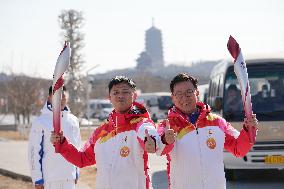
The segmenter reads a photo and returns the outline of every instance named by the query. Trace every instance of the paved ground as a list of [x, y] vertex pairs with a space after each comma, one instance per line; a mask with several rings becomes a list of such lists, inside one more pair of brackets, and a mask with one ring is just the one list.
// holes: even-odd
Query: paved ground
[[[1, 152], [0, 161], [0, 171], [8, 171], [8, 174], [12, 173], [16, 177], [22, 177], [29, 180], [30, 175], [27, 158], [27, 151], [28, 141], [17, 141], [2, 139], [0, 137], [0, 154]], [[149, 155], [149, 161], [151, 168], [151, 172], [150, 172], [152, 179], [153, 185], [153, 189], [167, 189], [167, 178], [165, 170], [166, 164], [166, 159], [162, 157], [159, 157], [155, 155]], [[79, 189], [90, 189], [87, 185], [81, 181], [78, 184], [76, 188]]]
[[151, 171], [152, 183], [153, 189], [167, 189], [167, 181], [166, 166], [167, 161], [165, 157], [166, 156], [160, 157], [156, 156], [158, 155], [152, 154], [150, 155], [149, 156], [149, 162]]
[[[282, 189], [284, 185], [284, 171], [280, 172], [274, 171], [262, 171], [256, 170], [247, 172], [243, 171], [236, 173], [236, 181], [227, 181], [227, 189], [267, 189], [265, 188], [274, 189]], [[4, 140], [0, 138], [0, 172], [7, 171], [7, 170], [12, 173], [17, 173], [17, 175], [22, 175], [27, 176], [24, 178], [29, 178], [30, 172], [29, 174], [27, 159], [27, 141], [22, 141]], [[149, 158], [151, 169], [151, 174], [153, 186], [153, 189], [167, 189], [167, 177], [165, 169], [166, 167], [166, 159], [163, 157], [159, 157], [155, 155], [150, 155]], [[86, 184], [81, 181], [80, 180], [76, 188], [79, 189], [90, 189], [87, 184]]]
[[[8, 171], [8, 173], [14, 173], [19, 176], [24, 176], [24, 178], [30, 177], [30, 173], [28, 168], [27, 153], [27, 148], [28, 144], [27, 141], [18, 141], [6, 140], [0, 139], [0, 155], [1, 153], [0, 160], [0, 171]], [[79, 181], [77, 186], [75, 187], [78, 189], [90, 189], [90, 187], [84, 183]]]

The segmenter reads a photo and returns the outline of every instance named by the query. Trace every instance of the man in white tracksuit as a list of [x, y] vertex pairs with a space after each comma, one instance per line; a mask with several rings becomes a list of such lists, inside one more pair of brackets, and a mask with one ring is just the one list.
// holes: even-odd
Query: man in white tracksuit
[[[28, 158], [31, 175], [33, 183], [36, 189], [74, 189], [79, 175], [79, 169], [67, 161], [59, 154], [55, 153], [54, 147], [50, 142], [51, 131], [53, 131], [53, 117], [51, 102], [52, 93], [52, 89], [50, 86], [49, 93], [47, 102], [41, 111], [41, 115], [34, 120], [31, 128], [29, 140], [28, 154]], [[64, 107], [62, 111], [62, 129], [65, 135], [73, 145], [77, 148], [79, 148], [81, 141], [78, 119], [72, 114], [66, 105], [67, 101], [66, 87], [63, 86], [61, 107]]]

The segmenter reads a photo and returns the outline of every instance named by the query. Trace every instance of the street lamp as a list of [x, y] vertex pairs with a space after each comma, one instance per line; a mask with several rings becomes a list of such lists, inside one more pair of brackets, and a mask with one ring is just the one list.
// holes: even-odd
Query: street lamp
[[90, 69], [86, 71], [87, 83], [86, 98], [87, 104], [86, 102], [87, 106], [87, 114], [86, 112], [87, 116], [88, 121], [90, 117], [90, 109], [89, 102], [90, 94], [89, 94], [91, 90], [92, 86], [90, 83], [89, 74], [89, 72], [96, 68], [100, 66], [101, 65], [97, 64], [91, 68]]

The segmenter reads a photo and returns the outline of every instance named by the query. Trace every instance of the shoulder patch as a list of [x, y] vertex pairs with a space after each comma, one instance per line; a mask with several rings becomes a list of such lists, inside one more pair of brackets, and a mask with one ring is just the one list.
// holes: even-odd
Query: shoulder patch
[[214, 114], [210, 113], [206, 116], [206, 118], [207, 120], [212, 121], [213, 121], [219, 118], [220, 117]]
[[139, 122], [145, 118], [142, 117], [137, 117], [139, 118], [134, 118], [130, 120], [130, 124], [134, 124]]
[[177, 135], [177, 139], [181, 140], [179, 139], [181, 139], [188, 133], [195, 130], [194, 126], [190, 124], [191, 125], [188, 125], [182, 129], [181, 129]]
[[106, 131], [98, 138], [100, 138], [99, 143], [101, 143], [101, 144], [105, 142], [116, 135], [116, 133], [114, 129], [113, 131], [112, 131], [108, 133]]

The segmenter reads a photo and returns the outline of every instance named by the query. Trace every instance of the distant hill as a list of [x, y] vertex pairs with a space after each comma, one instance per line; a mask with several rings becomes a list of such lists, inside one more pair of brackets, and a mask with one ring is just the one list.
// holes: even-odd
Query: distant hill
[[12, 77], [7, 75], [8, 74], [2, 73], [0, 73], [0, 83], [2, 81], [6, 81], [11, 80]]
[[135, 68], [131, 68], [114, 70], [101, 74], [92, 75], [94, 80], [109, 79], [117, 75], [125, 75], [132, 78], [138, 75], [142, 74], [146, 74], [150, 76], [159, 77], [166, 79], [171, 79], [178, 73], [185, 72], [190, 74], [196, 77], [203, 82], [208, 82], [209, 80], [210, 73], [212, 69], [219, 61], [199, 61], [201, 62], [196, 62], [191, 64], [190, 66], [184, 65], [171, 64], [167, 66], [160, 68], [153, 68], [149, 71], [145, 71], [140, 69], [138, 70]]
[[[113, 70], [102, 74], [91, 75], [92, 79], [92, 90], [90, 96], [92, 98], [106, 98], [108, 95], [108, 91], [107, 86], [111, 78], [118, 75], [125, 75], [131, 78], [133, 78], [141, 92], [154, 92], [169, 91], [169, 84], [172, 78], [178, 73], [184, 72], [192, 75], [198, 79], [200, 84], [204, 84], [209, 82], [210, 73], [212, 69], [219, 61], [202, 61], [198, 62], [195, 62], [189, 65], [178, 65], [173, 63], [167, 66], [159, 68], [155, 68], [147, 69], [146, 70], [133, 68]], [[0, 84], [6, 81], [10, 81], [15, 77], [11, 75], [7, 75], [4, 73], [0, 73]], [[53, 82], [50, 80], [46, 80], [42, 86], [43, 89], [45, 89]], [[29, 78], [32, 80], [38, 81], [38, 78]]]
[[219, 61], [202, 61], [196, 62], [191, 64], [190, 66], [184, 65], [171, 64], [167, 66], [160, 68], [154, 68], [145, 70], [133, 68], [114, 70], [101, 74], [92, 75], [92, 80], [93, 88], [91, 96], [93, 98], [103, 97], [107, 97], [108, 93], [108, 89], [106, 87], [110, 79], [115, 76], [120, 75], [125, 75], [129, 77], [134, 79], [137, 84], [138, 88], [143, 92], [154, 92], [169, 91], [169, 84], [171, 80], [176, 74], [181, 73], [188, 73], [192, 75], [198, 79], [200, 84], [204, 84], [209, 82], [210, 73], [212, 69]]

